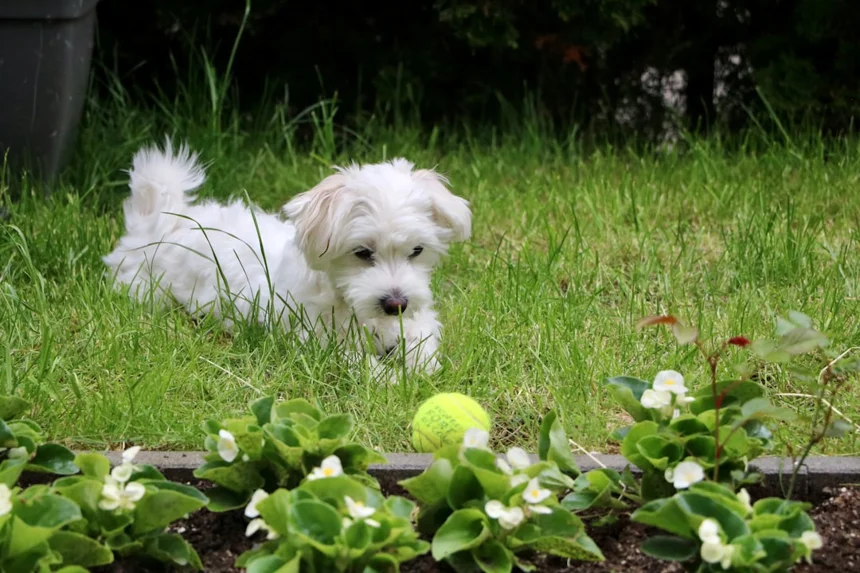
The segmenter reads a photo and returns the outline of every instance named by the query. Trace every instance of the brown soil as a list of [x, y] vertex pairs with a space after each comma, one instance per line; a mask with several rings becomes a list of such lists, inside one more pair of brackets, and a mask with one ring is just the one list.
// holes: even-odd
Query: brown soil
[[[794, 570], [799, 573], [828, 573], [860, 570], [860, 488], [840, 488], [835, 491], [827, 491], [828, 499], [810, 511], [819, 532], [825, 540], [825, 547], [816, 553], [815, 564], [802, 564]], [[564, 573], [678, 573], [684, 571], [680, 565], [652, 559], [641, 552], [638, 548], [651, 531], [645, 527], [622, 519], [614, 524], [599, 528], [590, 528], [589, 533], [608, 559], [600, 563], [571, 562], [553, 557], [536, 556], [532, 561], [541, 572]], [[247, 520], [240, 511], [217, 514], [201, 511], [174, 525], [172, 530], [181, 532], [199, 553], [207, 573], [230, 573], [240, 571], [232, 566], [237, 556], [252, 546], [252, 542], [243, 535]], [[97, 573], [145, 573], [165, 571], [164, 565], [124, 561], [93, 571]], [[402, 573], [451, 573], [451, 569], [445, 565], [436, 563], [429, 554], [401, 566]]]

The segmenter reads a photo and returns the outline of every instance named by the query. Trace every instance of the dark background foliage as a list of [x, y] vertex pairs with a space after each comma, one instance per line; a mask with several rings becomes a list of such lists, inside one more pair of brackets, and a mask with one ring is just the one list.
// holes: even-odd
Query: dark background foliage
[[[424, 122], [496, 121], [512, 110], [539, 113], [561, 128], [600, 129], [654, 137], [668, 119], [690, 129], [741, 129], [758, 117], [777, 117], [832, 132], [848, 130], [860, 106], [860, 2], [849, 0], [385, 0], [370, 2], [339, 0], [253, 0], [233, 69], [241, 107], [252, 108], [264, 101], [288, 102], [293, 113], [336, 93], [341, 112], [354, 120], [371, 113], [409, 113]], [[246, 10], [244, 0], [104, 0], [99, 7], [99, 60], [140, 97], [157, 90], [170, 95], [206, 56], [224, 71]], [[664, 105], [664, 88], [678, 78], [683, 73], [680, 108]]]

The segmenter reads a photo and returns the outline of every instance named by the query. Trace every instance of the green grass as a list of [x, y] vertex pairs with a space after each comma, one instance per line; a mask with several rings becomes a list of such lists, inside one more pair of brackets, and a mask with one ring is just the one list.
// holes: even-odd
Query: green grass
[[[680, 369], [694, 388], [707, 382], [704, 365], [688, 347], [679, 350], [665, 330], [636, 331], [632, 325], [643, 315], [670, 312], [700, 326], [703, 337], [770, 336], [775, 315], [794, 309], [809, 314], [841, 350], [860, 345], [860, 145], [855, 141], [768, 141], [761, 135], [730, 147], [723, 140], [693, 141], [685, 153], [652, 153], [602, 145], [588, 152], [574, 140], [558, 141], [535, 119], [476, 134], [464, 129], [427, 132], [370, 118], [360, 133], [338, 129], [336, 110], [329, 101], [307, 112], [302, 122], [286, 121], [279, 111], [247, 118], [223, 110], [217, 94], [208, 109], [188, 93], [145, 110], [118, 89], [112, 102], [90, 102], [74, 165], [46, 198], [25, 178], [21, 200], [9, 200], [9, 187], [19, 184], [18, 174], [6, 173], [0, 194], [11, 215], [0, 234], [0, 392], [18, 392], [36, 405], [33, 414], [53, 439], [79, 446], [102, 447], [128, 442], [152, 448], [202, 448], [201, 419], [231, 415], [261, 395], [308, 398], [330, 411], [351, 412], [358, 421], [358, 439], [385, 451], [410, 450], [410, 416], [422, 400], [439, 391], [462, 391], [479, 399], [495, 418], [494, 445], [517, 444], [534, 449], [541, 415], [557, 408], [570, 435], [587, 450], [610, 451], [607, 433], [622, 421], [602, 386], [607, 376], [626, 374], [651, 379], [659, 369]], [[123, 230], [120, 204], [127, 191], [125, 176], [133, 151], [167, 132], [190, 142], [212, 166], [202, 196], [226, 197], [246, 193], [257, 203], [273, 210], [326, 175], [332, 163], [380, 160], [403, 154], [422, 166], [437, 165], [474, 207], [474, 239], [453, 249], [435, 276], [436, 301], [442, 318], [445, 370], [430, 378], [415, 378], [397, 386], [381, 386], [320, 347], [300, 348], [294, 338], [243, 325], [229, 336], [213, 321], [193, 322], [180, 310], [157, 310], [131, 301], [106, 281], [100, 257], [111, 249]], [[809, 413], [809, 401], [779, 398], [776, 393], [804, 391], [777, 371], [769, 383], [774, 399]], [[860, 389], [854, 384], [835, 406], [860, 424]], [[830, 453], [857, 452], [852, 440], [829, 444]], [[797, 427], [782, 432], [786, 441], [798, 441]]]

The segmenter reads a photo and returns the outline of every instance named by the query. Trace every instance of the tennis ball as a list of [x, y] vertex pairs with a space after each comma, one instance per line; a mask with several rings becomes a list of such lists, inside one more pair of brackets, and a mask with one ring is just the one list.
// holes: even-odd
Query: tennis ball
[[462, 394], [456, 393], [442, 393], [434, 396], [423, 403], [416, 413], [412, 423], [413, 433], [413, 446], [417, 452], [431, 453], [445, 445], [456, 444], [461, 442], [467, 430], [471, 428], [478, 428], [488, 432], [490, 428], [490, 419], [488, 413], [474, 400]]

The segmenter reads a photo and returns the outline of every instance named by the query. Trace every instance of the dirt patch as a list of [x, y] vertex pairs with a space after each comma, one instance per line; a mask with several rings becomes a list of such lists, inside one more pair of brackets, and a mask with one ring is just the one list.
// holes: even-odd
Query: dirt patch
[[[567, 573], [681, 573], [684, 569], [678, 564], [655, 560], [643, 554], [638, 548], [653, 530], [622, 518], [615, 523], [601, 528], [589, 528], [589, 533], [608, 559], [600, 563], [587, 563], [544, 556], [533, 556], [530, 560], [540, 572]], [[794, 569], [800, 573], [828, 573], [860, 570], [860, 488], [841, 488], [825, 492], [830, 496], [810, 512], [825, 543], [825, 547], [817, 553], [813, 565], [803, 564]], [[243, 535], [248, 520], [238, 511], [215, 514], [205, 511], [200, 511], [177, 523], [171, 530], [179, 532], [198, 550], [207, 573], [231, 573], [240, 571], [232, 565], [239, 554], [252, 547], [253, 542]], [[130, 559], [119, 561], [109, 566], [92, 570], [96, 573], [146, 573], [165, 572], [163, 564], [149, 564]], [[402, 565], [402, 573], [451, 573], [452, 569], [436, 562], [428, 555]]]

